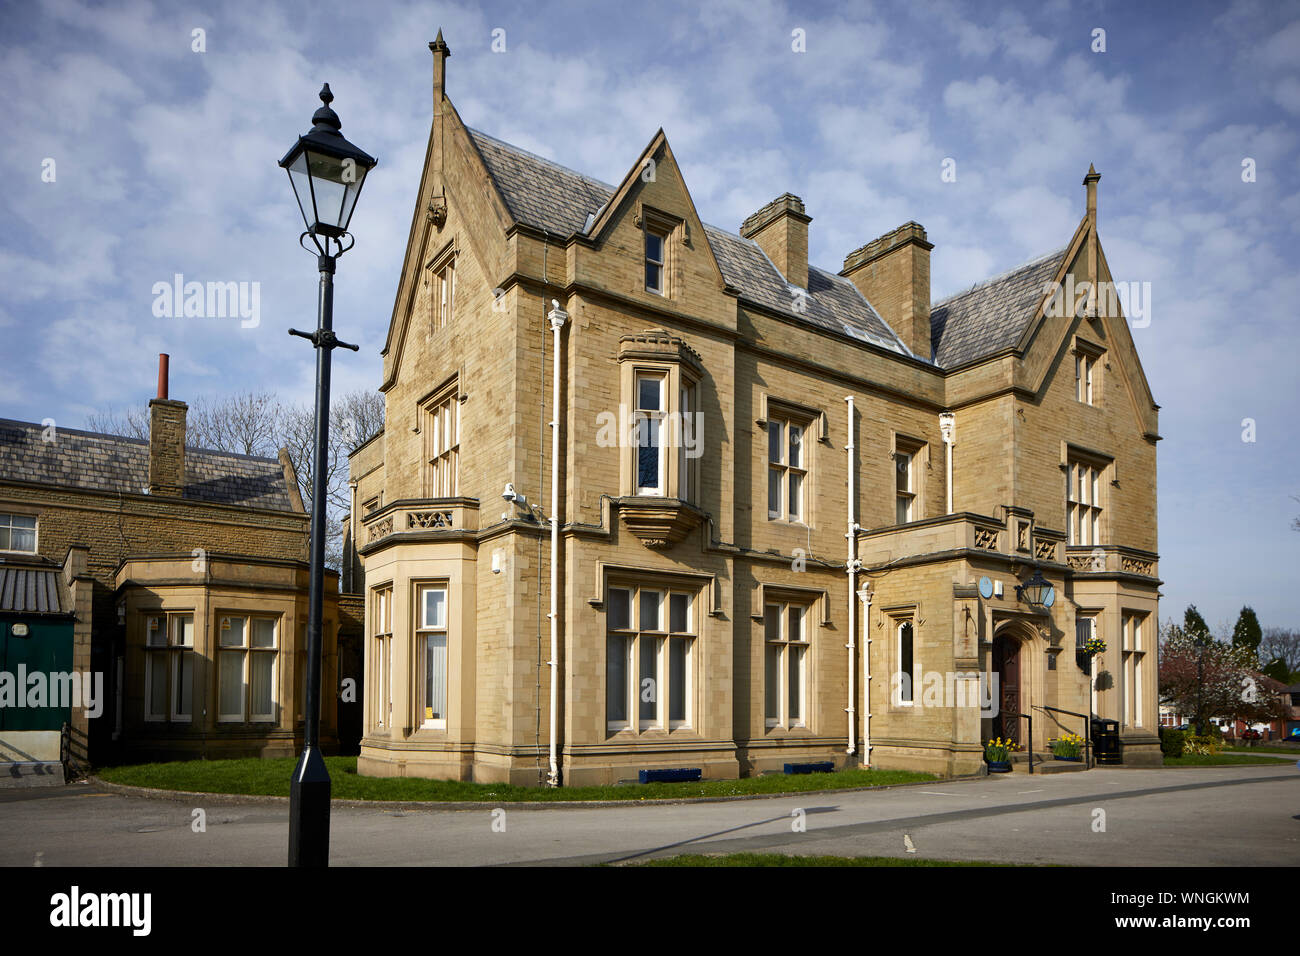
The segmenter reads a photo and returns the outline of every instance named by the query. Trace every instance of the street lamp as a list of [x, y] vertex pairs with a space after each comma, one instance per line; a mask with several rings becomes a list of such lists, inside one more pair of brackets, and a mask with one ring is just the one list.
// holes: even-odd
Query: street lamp
[[331, 351], [338, 346], [358, 351], [358, 346], [339, 341], [332, 330], [333, 280], [337, 258], [352, 247], [354, 239], [346, 230], [366, 176], [378, 161], [348, 142], [340, 133], [341, 122], [330, 106], [333, 96], [326, 83], [319, 94], [323, 105], [312, 115], [313, 128], [299, 139], [279, 163], [289, 175], [306, 229], [298, 240], [309, 253], [303, 239], [310, 238], [317, 255], [320, 276], [317, 331], [309, 333], [290, 328], [289, 334], [309, 339], [316, 349], [315, 439], [310, 526], [310, 576], [304, 746], [291, 783], [288, 865], [320, 868], [328, 865], [331, 783], [319, 747], [325, 519], [326, 507], [325, 475], [327, 466]]
[[1035, 569], [1033, 575], [1021, 585], [1016, 586], [1017, 595], [1033, 607], [1051, 607], [1054, 602], [1054, 589], [1042, 575], [1040, 569]]

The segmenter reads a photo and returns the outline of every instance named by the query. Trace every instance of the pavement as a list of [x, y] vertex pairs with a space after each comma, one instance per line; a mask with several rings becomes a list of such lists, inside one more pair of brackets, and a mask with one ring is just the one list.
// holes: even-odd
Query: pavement
[[[565, 808], [512, 804], [469, 810], [336, 806], [332, 810], [331, 865], [575, 865], [634, 862], [683, 853], [773, 852], [1091, 866], [1217, 866], [1294, 865], [1300, 861], [1300, 767], [1273, 765], [1150, 769], [1098, 768], [1078, 774], [1006, 775], [868, 791], [806, 793], [775, 798], [717, 802]], [[108, 792], [91, 783], [56, 788], [0, 791], [0, 866], [113, 866], [284, 865], [287, 851], [288, 802], [233, 804], [199, 796], [163, 800]]]

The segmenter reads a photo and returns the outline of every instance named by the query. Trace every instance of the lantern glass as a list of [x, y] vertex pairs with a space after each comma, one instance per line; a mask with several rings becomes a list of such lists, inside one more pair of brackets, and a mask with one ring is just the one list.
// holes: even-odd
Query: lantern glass
[[346, 232], [368, 168], [354, 159], [337, 157], [312, 148], [305, 148], [290, 162], [287, 168], [305, 222], [311, 233], [331, 236], [341, 236]]

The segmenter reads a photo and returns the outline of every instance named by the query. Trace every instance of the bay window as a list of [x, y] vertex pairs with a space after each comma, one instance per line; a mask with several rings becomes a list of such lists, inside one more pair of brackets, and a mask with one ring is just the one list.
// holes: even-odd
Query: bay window
[[271, 722], [275, 720], [279, 694], [276, 694], [279, 618], [249, 615], [219, 614], [218, 619], [218, 720], [222, 722]]
[[447, 588], [444, 584], [418, 587], [417, 627], [415, 647], [419, 662], [418, 673], [422, 674], [420, 705], [421, 725], [426, 728], [446, 729], [448, 674], [448, 641]]

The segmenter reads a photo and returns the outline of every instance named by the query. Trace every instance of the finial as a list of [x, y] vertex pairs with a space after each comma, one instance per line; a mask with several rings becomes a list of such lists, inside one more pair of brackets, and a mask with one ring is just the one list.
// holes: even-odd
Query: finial
[[337, 114], [332, 109], [330, 105], [334, 97], [326, 82], [319, 93], [319, 97], [323, 105], [313, 114], [312, 122], [315, 127], [320, 128], [337, 133], [341, 128], [341, 122]]

